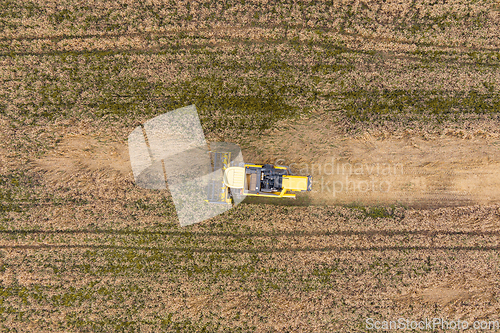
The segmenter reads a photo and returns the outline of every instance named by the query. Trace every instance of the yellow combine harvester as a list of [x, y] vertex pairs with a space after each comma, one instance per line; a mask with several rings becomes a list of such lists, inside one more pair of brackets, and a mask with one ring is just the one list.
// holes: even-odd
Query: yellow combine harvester
[[236, 166], [231, 161], [231, 153], [222, 153], [212, 152], [213, 170], [221, 170], [222, 174], [222, 183], [214, 181], [209, 184], [208, 191], [208, 202], [231, 204], [233, 196], [243, 197], [248, 196], [287, 198], [296, 198], [295, 192], [311, 191], [312, 185], [312, 176], [302, 176], [292, 175], [289, 168], [285, 166], [276, 166], [268, 164], [262, 164], [241, 163]]

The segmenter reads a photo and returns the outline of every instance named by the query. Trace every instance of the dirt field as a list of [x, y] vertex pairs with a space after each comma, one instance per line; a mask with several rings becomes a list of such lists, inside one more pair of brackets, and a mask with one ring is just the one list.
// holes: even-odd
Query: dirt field
[[[69, 2], [57, 7], [48, 2], [6, 2], [0, 20], [0, 289], [0, 331], [25, 332], [216, 332], [345, 332], [368, 331], [366, 320], [421, 320], [436, 318], [485, 322], [499, 320], [500, 178], [500, 73], [499, 6], [496, 1], [454, 1], [448, 2], [410, 1], [366, 1], [270, 3], [256, 1], [220, 2], [155, 2], [149, 3]], [[168, 191], [136, 188], [130, 168], [126, 138], [137, 125], [169, 110], [195, 103], [208, 140], [240, 143], [246, 161], [291, 165], [293, 172], [314, 175], [313, 193], [300, 194], [296, 201], [248, 201], [211, 220], [181, 229]]]

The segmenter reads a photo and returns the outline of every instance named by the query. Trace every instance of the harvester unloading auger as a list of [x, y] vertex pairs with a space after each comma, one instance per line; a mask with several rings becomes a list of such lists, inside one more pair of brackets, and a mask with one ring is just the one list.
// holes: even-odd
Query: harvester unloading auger
[[288, 167], [265, 164], [257, 164], [245, 163], [238, 145], [224, 142], [211, 142], [209, 150], [195, 106], [191, 105], [158, 116], [137, 127], [128, 137], [130, 160], [136, 185], [143, 188], [160, 190], [168, 188], [178, 216], [181, 227], [197, 223], [223, 213], [243, 201], [246, 196], [253, 196], [287, 198], [295, 198], [295, 192], [310, 191], [312, 186], [312, 176], [300, 176], [292, 175]]

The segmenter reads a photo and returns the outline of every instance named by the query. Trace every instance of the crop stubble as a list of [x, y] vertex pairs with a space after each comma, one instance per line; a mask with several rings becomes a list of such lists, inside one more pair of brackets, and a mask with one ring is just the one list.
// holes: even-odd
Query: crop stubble
[[[498, 15], [494, 2], [455, 1], [444, 4], [410, 1], [403, 3], [309, 2], [274, 7], [258, 2], [212, 3], [154, 3], [141, 7], [118, 3], [92, 2], [83, 7], [75, 2], [56, 8], [45, 2], [10, 3], [2, 18], [0, 110], [1, 280], [1, 329], [48, 331], [182, 330], [301, 331], [362, 331], [366, 316], [382, 319], [436, 317], [471, 319], [490, 317], [498, 313], [499, 209], [496, 203], [469, 198], [468, 207], [420, 209], [398, 207], [330, 206], [340, 199], [328, 199], [325, 206], [241, 205], [221, 216], [184, 230], [179, 227], [168, 192], [136, 189], [128, 164], [125, 138], [141, 122], [176, 107], [196, 103], [208, 139], [242, 143], [247, 160], [268, 162], [327, 163], [332, 155], [344, 155], [345, 161], [371, 164], [390, 153], [418, 171], [424, 169], [437, 188], [444, 184], [441, 175], [456, 171], [446, 190], [469, 184], [467, 169], [496, 178], [499, 74]], [[313, 193], [308, 203], [320, 203], [326, 196]], [[404, 184], [408, 179], [391, 179]]]

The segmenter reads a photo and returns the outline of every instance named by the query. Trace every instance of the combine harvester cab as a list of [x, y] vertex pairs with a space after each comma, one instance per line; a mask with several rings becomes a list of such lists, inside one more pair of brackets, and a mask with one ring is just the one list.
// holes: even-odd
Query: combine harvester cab
[[271, 197], [284, 198], [296, 198], [296, 192], [312, 191], [312, 176], [303, 176], [293, 175], [288, 167], [284, 166], [276, 166], [268, 164], [263, 165], [239, 163], [231, 162], [231, 157], [230, 153], [212, 152], [213, 170], [221, 170], [222, 174], [222, 182], [215, 180], [209, 184], [208, 192], [209, 196], [207, 201], [212, 203], [231, 204], [233, 199], [240, 202], [247, 196]]

